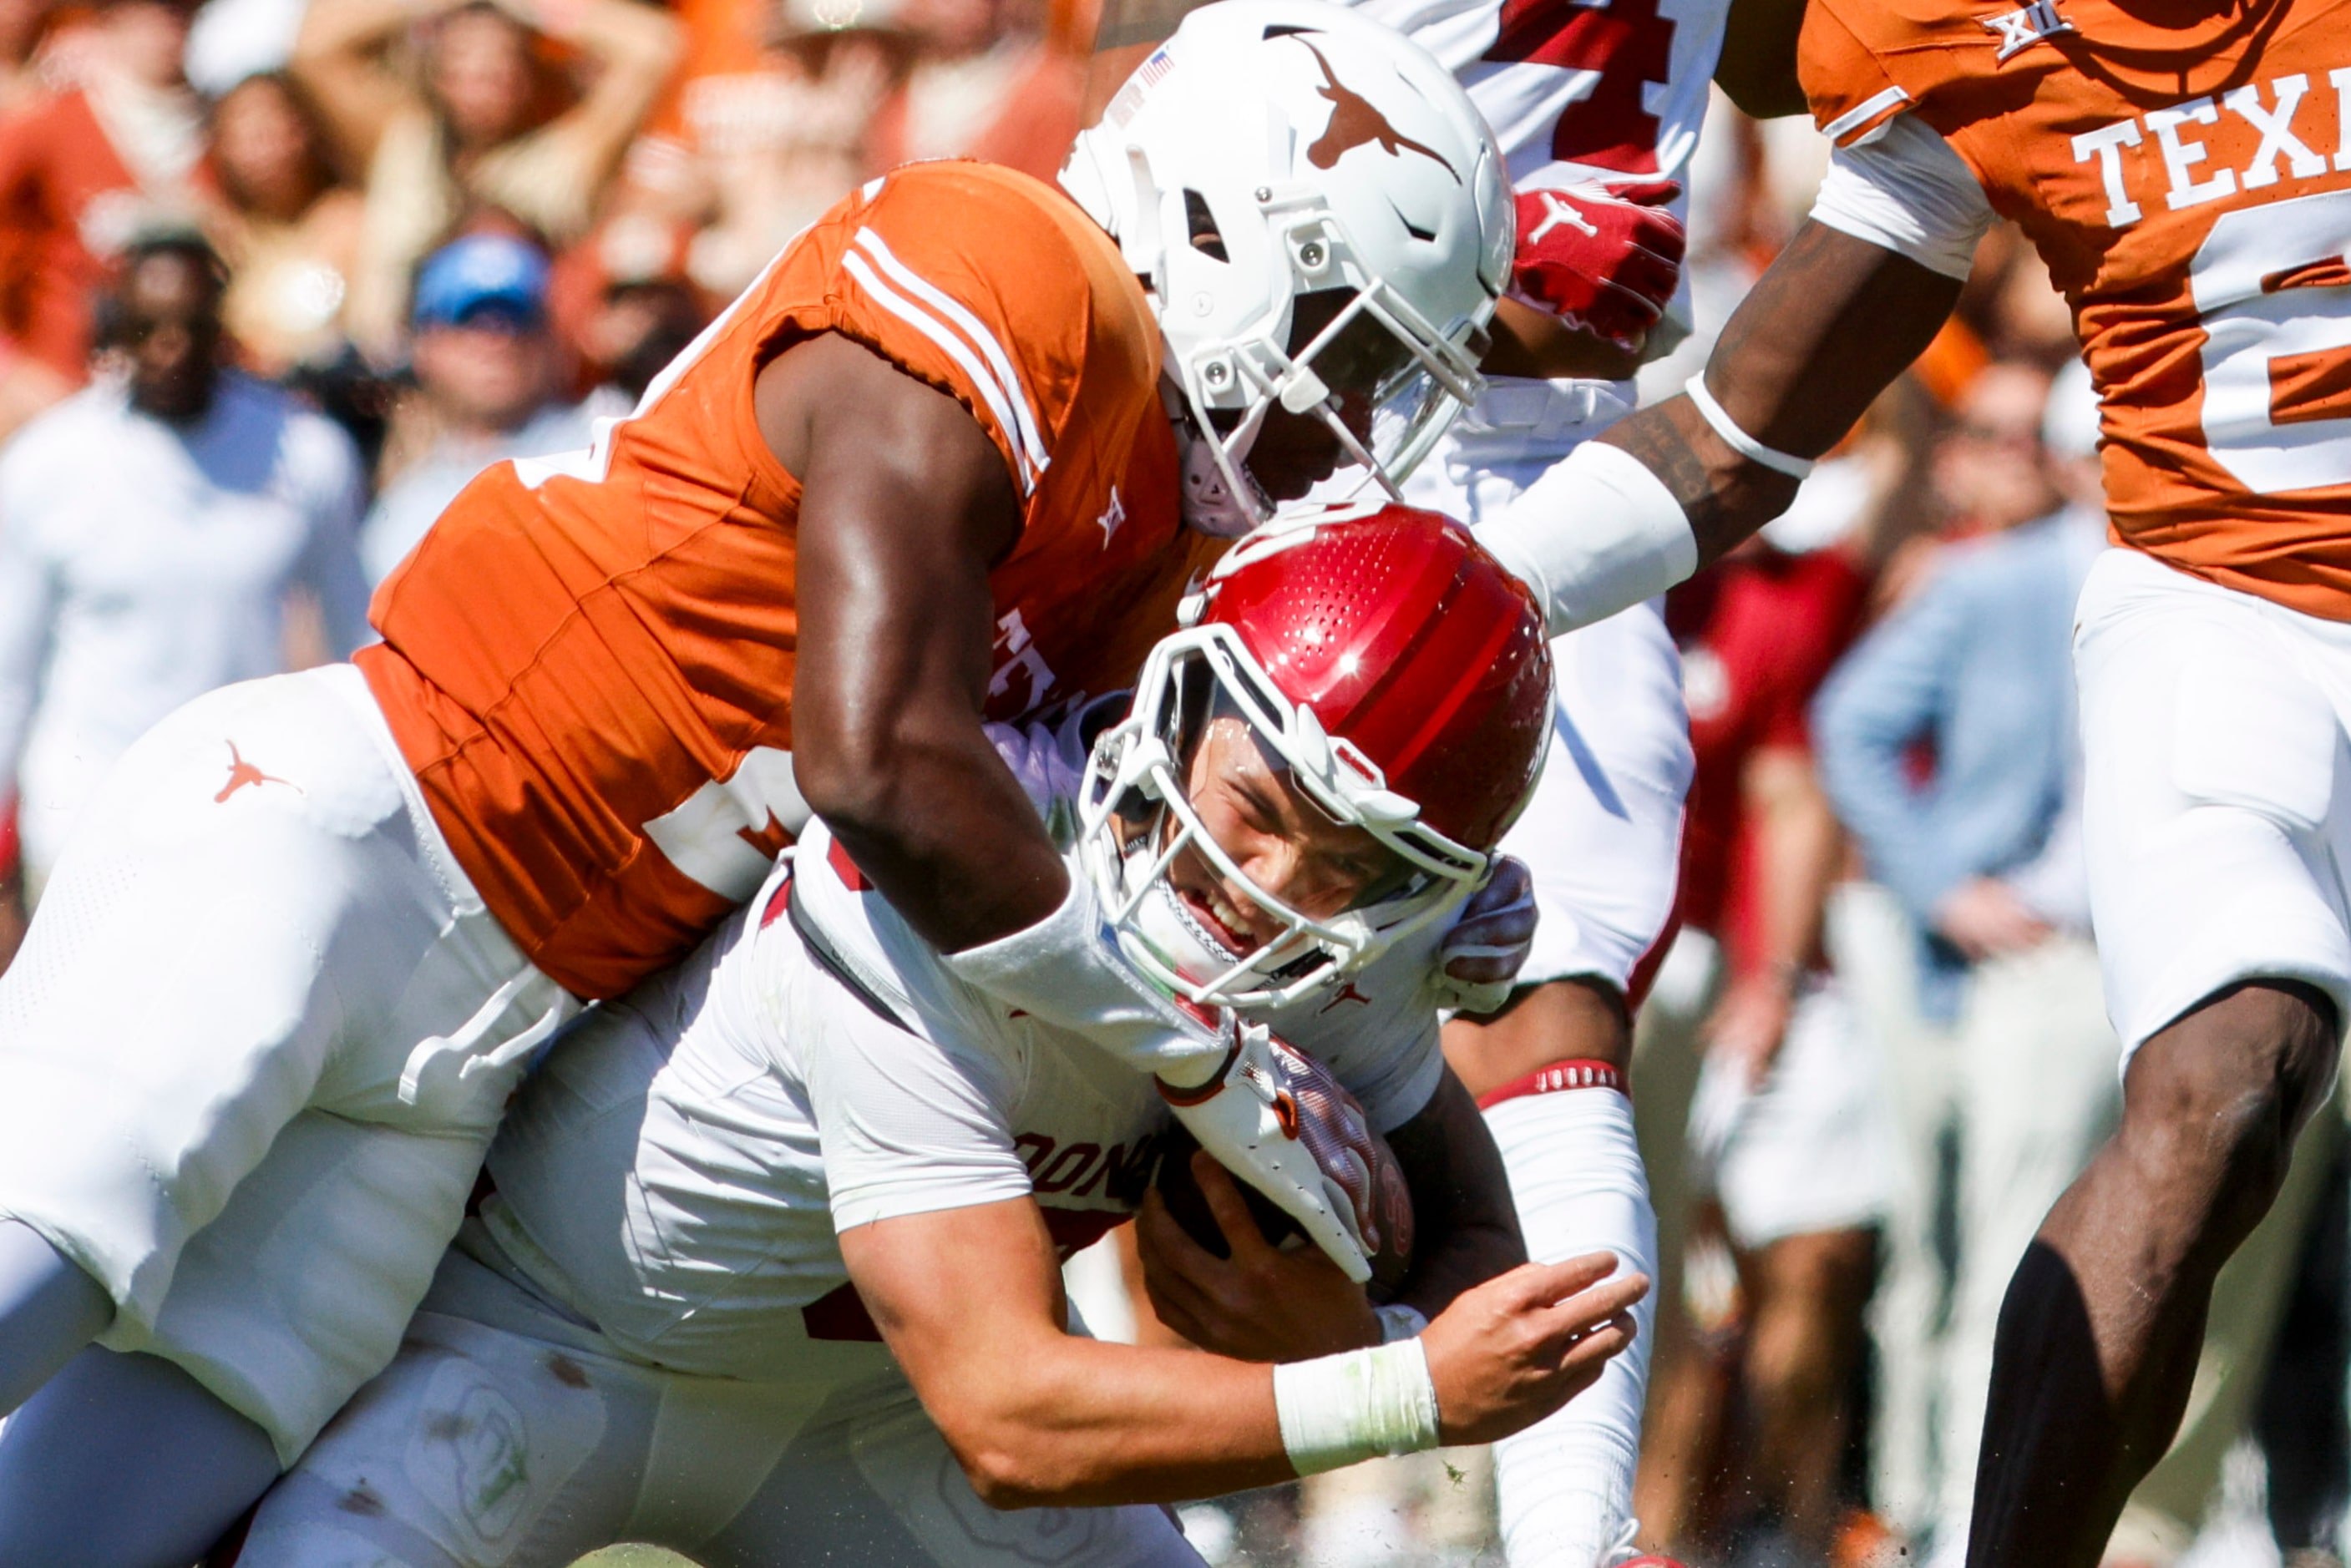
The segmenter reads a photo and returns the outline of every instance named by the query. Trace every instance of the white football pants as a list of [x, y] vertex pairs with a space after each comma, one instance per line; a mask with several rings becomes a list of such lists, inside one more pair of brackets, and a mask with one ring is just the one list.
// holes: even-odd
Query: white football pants
[[184, 706], [127, 752], [78, 822], [16, 962], [0, 980], [0, 1213], [22, 1220], [99, 1282], [118, 1305], [101, 1345], [168, 1359], [266, 1432], [288, 1463], [350, 1395], [388, 1362], [458, 1222], [497, 1118], [532, 1050], [575, 1004], [522, 959], [455, 864], [357, 670], [336, 666], [232, 686]]
[[391, 1367], [369, 1385], [263, 1502], [238, 1565], [245, 1568], [558, 1568], [620, 1541], [667, 1545], [712, 1568], [825, 1563], [956, 1568], [1201, 1568], [1167, 1511], [1148, 1506], [998, 1511], [982, 1503], [883, 1346], [832, 1345], [805, 1381], [772, 1384], [687, 1376], [624, 1357], [595, 1331], [559, 1314], [503, 1272], [494, 1241], [470, 1224]]

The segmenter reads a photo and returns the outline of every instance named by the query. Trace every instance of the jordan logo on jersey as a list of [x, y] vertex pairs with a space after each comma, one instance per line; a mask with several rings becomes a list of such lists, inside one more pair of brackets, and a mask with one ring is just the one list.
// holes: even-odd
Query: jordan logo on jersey
[[2074, 26], [2057, 13], [2054, 0], [2033, 0], [2031, 4], [2010, 13], [1980, 19], [1980, 26], [1998, 37], [1997, 62], [2003, 63], [2022, 50], [2050, 39], [2057, 34], [2076, 32]]
[[1297, 40], [1314, 56], [1327, 84], [1317, 93], [1333, 105], [1332, 115], [1322, 135], [1308, 148], [1309, 161], [1317, 169], [1331, 170], [1344, 153], [1360, 146], [1375, 145], [1389, 155], [1399, 157], [1406, 151], [1417, 152], [1439, 163], [1459, 184], [1461, 177], [1435, 150], [1399, 132], [1381, 110], [1360, 94], [1340, 83], [1320, 51], [1301, 36]]

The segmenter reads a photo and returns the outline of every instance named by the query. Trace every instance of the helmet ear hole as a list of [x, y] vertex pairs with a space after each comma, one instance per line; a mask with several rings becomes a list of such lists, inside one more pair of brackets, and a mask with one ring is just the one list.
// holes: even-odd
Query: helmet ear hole
[[1228, 264], [1230, 258], [1215, 217], [1203, 193], [1196, 190], [1187, 188], [1183, 192], [1187, 230], [1187, 240], [1193, 249], [1217, 262]]

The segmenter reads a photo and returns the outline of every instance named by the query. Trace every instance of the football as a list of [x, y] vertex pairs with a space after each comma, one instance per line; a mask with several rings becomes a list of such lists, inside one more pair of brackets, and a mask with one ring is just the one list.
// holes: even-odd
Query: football
[[[1415, 1219], [1411, 1196], [1400, 1165], [1385, 1139], [1374, 1130], [1370, 1136], [1374, 1152], [1374, 1179], [1382, 1234], [1370, 1260], [1374, 1274], [1366, 1288], [1375, 1304], [1390, 1301], [1410, 1273], [1413, 1257]], [[1164, 1132], [1155, 1184], [1171, 1216], [1193, 1241], [1217, 1258], [1229, 1257], [1230, 1247], [1194, 1175], [1191, 1158], [1200, 1146], [1181, 1125], [1172, 1125]], [[1311, 1245], [1296, 1220], [1257, 1189], [1236, 1179], [1243, 1198], [1264, 1239], [1280, 1248]]]

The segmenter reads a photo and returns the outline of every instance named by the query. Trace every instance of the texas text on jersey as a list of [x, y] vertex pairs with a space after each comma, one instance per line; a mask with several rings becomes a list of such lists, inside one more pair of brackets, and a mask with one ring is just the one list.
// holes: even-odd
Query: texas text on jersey
[[[536, 966], [580, 996], [608, 997], [682, 954], [727, 908], [747, 897], [808, 816], [790, 770], [798, 483], [767, 449], [753, 410], [756, 374], [791, 343], [828, 330], [847, 336], [959, 400], [999, 446], [1025, 507], [1020, 541], [990, 575], [998, 636], [988, 713], [1008, 720], [1123, 683], [1215, 545], [1179, 526], [1173, 439], [1158, 401], [1159, 336], [1144, 295], [1111, 241], [1058, 192], [1014, 172], [975, 163], [916, 165], [866, 186], [801, 236], [587, 453], [496, 466], [471, 485], [378, 596], [373, 617], [386, 641], [358, 660], [462, 867]], [[482, 585], [496, 584], [495, 614], [480, 613]]]
[[2187, 572], [2330, 619], [2351, 619], [2351, 339], [2342, 288], [2351, 283], [2351, 71], [2338, 66], [2345, 0], [2271, 0], [2149, 24], [2110, 0], [2040, 0], [2018, 8], [1927, 0], [1816, 0], [1803, 26], [1801, 69], [1817, 121], [1842, 146], [1864, 142], [1898, 114], [1911, 113], [1939, 132], [1979, 180], [1993, 209], [2023, 227], [2067, 297], [2103, 400], [2105, 496], [2118, 537]]

